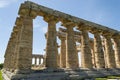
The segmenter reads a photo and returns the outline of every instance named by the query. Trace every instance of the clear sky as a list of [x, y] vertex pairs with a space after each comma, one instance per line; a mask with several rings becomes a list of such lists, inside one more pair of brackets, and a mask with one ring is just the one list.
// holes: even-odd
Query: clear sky
[[[88, 20], [94, 22], [107, 26], [114, 29], [120, 30], [120, 0], [29, 0], [41, 5], [58, 10], [72, 15], [75, 16]], [[10, 35], [12, 31], [13, 27], [15, 23], [16, 17], [18, 16], [18, 12], [20, 4], [24, 2], [26, 0], [0, 0], [0, 63], [2, 63], [4, 59], [4, 55]], [[47, 29], [47, 25], [42, 19], [42, 17], [37, 17], [34, 21], [34, 36], [33, 53], [36, 54], [41, 54], [45, 53], [43, 49], [45, 49], [46, 42], [45, 40], [44, 33], [45, 33]]]

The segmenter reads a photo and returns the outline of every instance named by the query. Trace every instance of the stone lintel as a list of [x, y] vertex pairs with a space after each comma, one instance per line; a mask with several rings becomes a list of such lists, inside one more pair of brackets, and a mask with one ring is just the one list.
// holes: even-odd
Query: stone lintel
[[45, 56], [38, 54], [32, 54], [32, 57], [43, 58]]

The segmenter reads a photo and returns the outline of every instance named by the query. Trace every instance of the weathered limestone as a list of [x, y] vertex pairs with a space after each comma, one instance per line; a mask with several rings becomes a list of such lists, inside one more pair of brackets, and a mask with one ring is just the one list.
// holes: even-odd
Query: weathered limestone
[[[19, 16], [16, 21], [15, 26], [13, 29], [13, 31], [6, 50], [5, 57], [4, 69], [10, 71], [7, 73], [13, 73], [9, 75], [5, 72], [10, 79], [11, 80], [18, 80], [18, 75], [22, 76], [21, 80], [23, 79], [28, 80], [38, 79], [43, 77], [45, 79], [43, 80], [49, 79], [55, 75], [54, 79], [56, 80], [59, 76], [61, 79], [61, 73], [63, 77], [69, 79], [74, 77], [77, 76], [77, 78], [82, 77], [96, 77], [100, 76], [105, 77], [106, 75], [110, 75], [114, 73], [116, 74], [114, 75], [120, 75], [119, 69], [113, 69], [116, 68], [120, 68], [120, 31], [119, 31], [94, 23], [60, 12], [34, 3], [29, 1], [24, 2], [26, 3], [21, 4], [21, 6], [19, 12], [18, 11]], [[46, 40], [47, 38], [46, 54], [43, 56], [37, 55], [32, 55], [32, 51], [33, 33], [33, 19], [38, 15], [43, 17], [44, 19], [48, 24], [48, 30]], [[46, 68], [44, 70], [40, 71], [40, 76], [35, 73], [37, 71], [31, 71], [32, 60], [33, 56], [34, 56], [35, 60], [35, 65], [37, 65], [37, 61], [39, 58], [39, 62], [40, 66], [42, 65], [40, 64], [45, 65]], [[81, 46], [79, 49], [81, 48], [81, 56], [82, 66], [81, 70], [77, 68], [79, 67], [78, 54], [77, 52], [78, 48], [76, 50], [76, 44], [75, 40], [76, 41], [80, 42]], [[56, 32], [56, 23], [60, 21], [61, 23], [62, 21], [62, 25], [68, 29], [62, 30], [60, 31], [64, 33], [59, 36], [59, 33]], [[59, 56], [58, 52], [57, 37], [58, 35], [61, 41], [61, 51]], [[89, 38], [89, 32], [90, 32], [94, 34], [94, 41], [93, 38]], [[59, 69], [59, 65], [64, 71], [63, 71]], [[53, 75], [54, 71], [58, 73]], [[102, 40], [103, 42], [105, 39], [105, 43], [102, 44]], [[43, 59], [43, 64], [41, 62], [42, 57]], [[80, 31], [74, 30], [74, 27], [76, 30], [76, 28]], [[17, 79], [11, 79], [16, 77], [17, 75]], [[112, 42], [112, 40], [114, 42], [114, 46]], [[89, 69], [91, 68], [97, 68], [95, 69]], [[110, 69], [104, 69], [106, 68], [112, 68]], [[77, 69], [77, 74], [75, 73]], [[34, 79], [29, 79], [32, 77]], [[82, 74], [81, 76], [81, 72], [82, 70]], [[100, 38], [103, 37], [105, 38]], [[47, 75], [46, 73], [47, 70]], [[21, 74], [16, 74], [19, 73]], [[24, 74], [27, 73], [29, 74]]]
[[81, 38], [81, 45], [82, 45], [81, 49], [82, 47], [81, 52], [81, 57], [82, 59], [81, 58], [82, 65], [80, 65], [84, 68], [93, 68], [92, 61], [92, 55], [90, 47], [89, 40], [88, 32], [86, 30], [82, 30], [81, 33], [82, 33]]
[[115, 59], [117, 69], [118, 68], [120, 68], [120, 36], [113, 36], [114, 46]]
[[67, 40], [63, 37], [59, 37], [61, 41], [60, 52], [61, 52], [60, 55], [60, 67], [62, 68], [66, 68], [66, 41], [64, 40]]
[[94, 40], [90, 39], [92, 40], [89, 41], [91, 50], [92, 56], [92, 60], [93, 68], [96, 68], [96, 64], [95, 57], [94, 44]]
[[105, 40], [105, 49], [106, 53], [105, 51], [107, 63], [107, 68], [116, 68], [115, 59], [114, 50], [113, 52], [113, 47], [111, 39], [111, 36], [110, 35], [106, 35], [104, 36]]
[[66, 37], [67, 35], [66, 40], [66, 68], [78, 68], [79, 67], [78, 60], [78, 55], [76, 49], [76, 45], [74, 40], [74, 36], [73, 25], [65, 25], [65, 26], [67, 29]]
[[101, 41], [102, 43], [100, 35], [98, 34], [100, 33], [94, 33], [94, 48], [95, 58], [96, 64], [96, 68], [105, 68], [104, 54], [102, 45]]
[[13, 32], [12, 37], [13, 38], [12, 41], [11, 54], [11, 61], [10, 66], [11, 64], [10, 69], [12, 72], [15, 68], [16, 67], [12, 65], [15, 65], [16, 58], [15, 60], [16, 56], [15, 52], [16, 44], [16, 34], [17, 33]]
[[47, 43], [46, 47], [47, 45], [46, 50], [46, 67], [49, 68], [58, 68], [58, 63], [57, 65], [58, 60], [57, 62], [58, 58], [58, 52], [57, 48], [56, 35], [56, 24], [57, 22], [54, 17], [44, 17], [44, 20], [48, 23], [48, 27], [47, 38]]
[[23, 22], [21, 26], [21, 31], [19, 41], [19, 46], [18, 55], [16, 69], [17, 67], [16, 72], [20, 73], [24, 73], [25, 72], [26, 73], [30, 71], [32, 62], [32, 48], [33, 34], [33, 22], [32, 18], [28, 16], [24, 16], [23, 18]]
[[10, 38], [9, 42], [8, 43], [7, 50], [6, 48], [5, 56], [4, 67], [6, 70], [10, 70], [11, 66], [11, 60], [12, 56], [11, 58], [12, 52], [11, 54], [12, 43], [13, 45], [12, 40], [14, 38]]

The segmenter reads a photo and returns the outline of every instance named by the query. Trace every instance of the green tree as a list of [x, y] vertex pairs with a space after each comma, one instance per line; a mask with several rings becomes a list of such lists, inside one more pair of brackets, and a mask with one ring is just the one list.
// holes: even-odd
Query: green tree
[[0, 69], [4, 68], [3, 67], [3, 63], [0, 64]]

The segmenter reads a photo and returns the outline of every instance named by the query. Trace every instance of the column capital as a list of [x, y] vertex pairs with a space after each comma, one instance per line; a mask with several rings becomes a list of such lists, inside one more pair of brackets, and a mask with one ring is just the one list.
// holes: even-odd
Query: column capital
[[59, 39], [62, 41], [67, 39], [65, 37], [59, 36]]
[[21, 17], [25, 17], [28, 16], [34, 19], [37, 15], [37, 11], [32, 10], [32, 7], [31, 9], [29, 8], [25, 8], [26, 5], [22, 4], [18, 13]]
[[54, 23], [57, 23], [58, 21], [58, 19], [56, 17], [48, 15], [45, 15], [44, 17], [44, 21], [48, 22], [46, 23], [52, 23], [50, 22]]
[[96, 34], [101, 35], [99, 34], [103, 31], [100, 30], [97, 30], [95, 27], [93, 30], [92, 28], [90, 32], [93, 34]]
[[112, 37], [113, 35], [113, 33], [107, 31], [103, 31], [102, 34], [104, 37]]
[[120, 37], [119, 33], [115, 33], [117, 34], [112, 35], [112, 38], [116, 39], [120, 39]]
[[90, 30], [92, 28], [90, 26], [86, 25], [83, 23], [77, 25], [77, 29], [82, 31], [85, 30]]
[[77, 25], [75, 23], [68, 21], [63, 21], [61, 26], [63, 26], [67, 28], [71, 27], [75, 27]]

